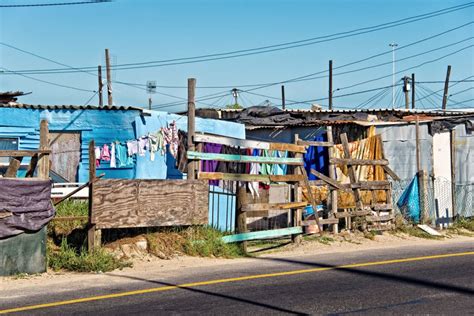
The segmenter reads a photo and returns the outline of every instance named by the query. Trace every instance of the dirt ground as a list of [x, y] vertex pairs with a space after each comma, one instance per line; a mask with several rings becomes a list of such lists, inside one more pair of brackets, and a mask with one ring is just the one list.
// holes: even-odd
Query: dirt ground
[[[250, 256], [269, 257], [294, 257], [307, 254], [319, 253], [323, 254], [334, 253], [344, 253], [366, 251], [377, 249], [397, 248], [407, 246], [413, 247], [469, 241], [474, 242], [474, 237], [460, 236], [456, 235], [440, 239], [423, 239], [401, 234], [395, 235], [386, 233], [382, 235], [374, 236], [373, 241], [360, 235], [349, 234], [337, 236], [328, 235], [324, 237], [307, 237], [299, 244], [292, 244], [288, 239], [275, 241], [254, 243], [249, 246]], [[152, 272], [158, 276], [164, 277], [176, 274], [183, 269], [191, 270], [195, 268], [218, 266], [224, 270], [228, 265], [255, 260], [250, 257], [233, 259], [205, 258], [184, 256], [177, 256], [167, 260], [160, 259], [154, 256], [147, 255], [140, 258], [133, 259], [133, 267], [111, 272], [116, 275], [132, 274], [136, 276], [145, 276]], [[13, 286], [18, 290], [22, 288], [28, 288], [47, 284], [51, 286], [64, 284], [67, 279], [67, 284], [82, 283], [86, 278], [88, 282], [100, 284], [107, 273], [81, 273], [48, 271], [47, 273], [36, 275], [24, 275], [0, 278], [0, 291], [6, 291]], [[106, 282], [120, 282], [109, 278]]]

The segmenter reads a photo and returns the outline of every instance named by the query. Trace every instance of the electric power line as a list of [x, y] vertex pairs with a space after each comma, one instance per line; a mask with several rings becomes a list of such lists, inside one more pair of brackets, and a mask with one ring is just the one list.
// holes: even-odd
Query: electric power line
[[86, 4], [94, 4], [107, 2], [111, 2], [113, 0], [93, 0], [89, 1], [84, 1], [72, 2], [52, 3], [47, 3], [27, 4], [16, 4], [4, 5], [0, 5], [0, 8], [15, 8], [32, 7], [36, 7], [57, 6], [77, 5]]

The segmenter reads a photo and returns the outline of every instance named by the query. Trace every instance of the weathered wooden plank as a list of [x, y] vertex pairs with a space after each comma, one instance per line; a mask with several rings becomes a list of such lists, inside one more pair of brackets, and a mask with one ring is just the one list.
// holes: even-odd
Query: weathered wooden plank
[[274, 157], [252, 156], [241, 155], [225, 154], [209, 153], [205, 153], [193, 151], [187, 151], [187, 159], [203, 160], [222, 161], [229, 162], [252, 163], [278, 164], [295, 165], [303, 165], [304, 163], [303, 159], [299, 158]]
[[287, 209], [300, 208], [306, 207], [308, 204], [305, 202], [291, 202], [289, 203], [261, 203], [247, 204], [243, 206], [243, 211], [248, 212], [257, 211], [261, 211], [274, 209], [287, 210]]
[[264, 217], [268, 217], [269, 215], [269, 211], [267, 210], [263, 210], [261, 211], [246, 211], [245, 213], [247, 218]]
[[366, 216], [366, 220], [372, 222], [389, 221], [395, 218], [394, 217], [393, 215], [385, 215], [377, 216], [373, 215], [375, 216]]
[[348, 217], [365, 216], [371, 214], [371, 211], [365, 211], [365, 210], [363, 211], [343, 212], [339, 212], [335, 213], [335, 217], [338, 218]]
[[331, 164], [344, 165], [380, 165], [384, 166], [389, 164], [388, 160], [380, 160], [362, 159], [342, 158], [330, 158], [330, 162]]
[[[40, 138], [39, 151], [49, 151], [49, 145], [48, 141], [49, 137], [49, 129], [47, 120], [42, 120], [40, 123]], [[39, 157], [38, 166], [38, 170], [37, 174], [39, 178], [45, 179], [49, 179], [49, 167], [50, 165], [49, 154], [43, 154]]]
[[[339, 223], [339, 219], [337, 218], [333, 218], [321, 219], [320, 217], [319, 222], [322, 225], [326, 225], [337, 224]], [[316, 225], [316, 221], [311, 219], [303, 221], [303, 225]]]
[[[345, 158], [349, 160], [351, 156], [348, 139], [346, 133], [342, 133], [340, 136]], [[361, 210], [363, 206], [361, 198], [359, 188], [354, 188], [356, 189], [353, 189], [354, 198], [356, 205], [356, 207], [360, 210]], [[348, 165], [348, 172], [351, 184], [357, 184], [357, 181], [354, 168], [353, 165]]]
[[194, 180], [139, 180], [105, 179], [94, 182], [93, 202], [94, 206], [92, 215], [92, 219], [97, 228], [152, 227], [161, 226], [203, 225], [208, 223], [208, 181]]
[[37, 154], [49, 154], [52, 152], [49, 150], [0, 150], [0, 157], [32, 157]]
[[328, 142], [322, 141], [312, 141], [298, 140], [297, 144], [300, 145], [306, 146], [323, 147], [330, 147], [334, 146], [334, 143], [332, 142], [326, 141]]
[[392, 205], [390, 204], [377, 204], [373, 206], [373, 208], [375, 211], [392, 210]]
[[303, 180], [303, 175], [264, 175], [242, 174], [233, 174], [214, 172], [200, 172], [198, 175], [198, 179], [213, 180], [226, 180], [231, 181], [254, 182], [298, 182]]
[[316, 176], [322, 180], [326, 182], [330, 185], [338, 189], [343, 189], [343, 188], [337, 181], [332, 179], [317, 171], [313, 169], [311, 169], [311, 173]]
[[400, 181], [400, 179], [396, 173], [387, 165], [384, 165], [383, 168], [385, 172], [389, 175], [390, 175], [391, 178], [396, 181]]
[[22, 157], [15, 157], [11, 159], [8, 167], [4, 175], [4, 177], [12, 178], [16, 178], [17, 172], [19, 169], [21, 165], [21, 163]]
[[222, 237], [223, 242], [228, 243], [260, 239], [272, 238], [289, 235], [297, 234], [301, 234], [303, 231], [301, 226], [295, 226], [297, 227], [292, 227], [280, 229], [269, 230], [263, 231], [249, 232], [240, 234], [230, 235]]
[[299, 146], [294, 144], [282, 143], [273, 143], [261, 141], [247, 140], [211, 135], [199, 134], [195, 134], [194, 139], [195, 142], [202, 142], [219, 144], [223, 145], [239, 147], [244, 148], [250, 148], [259, 149], [274, 150], [289, 151], [296, 152], [305, 153], [306, 151], [304, 146]]

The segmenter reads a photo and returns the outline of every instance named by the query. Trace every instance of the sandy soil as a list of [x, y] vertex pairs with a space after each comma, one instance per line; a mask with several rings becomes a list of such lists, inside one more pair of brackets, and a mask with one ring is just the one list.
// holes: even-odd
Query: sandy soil
[[[70, 289], [73, 284], [86, 282], [98, 286], [112, 282], [124, 282], [120, 275], [133, 275], [137, 277], [147, 277], [151, 276], [164, 278], [179, 274], [183, 269], [191, 270], [201, 268], [219, 266], [219, 269], [225, 269], [231, 265], [241, 263], [250, 262], [255, 259], [249, 258], [225, 259], [178, 256], [168, 260], [163, 260], [147, 254], [141, 258], [133, 259], [133, 268], [128, 268], [110, 273], [81, 273], [49, 271], [40, 275], [21, 276], [0, 278], [0, 291], [6, 291], [13, 286], [16, 291], [37, 286], [53, 286], [64, 287], [64, 290]], [[284, 240], [279, 244], [274, 242], [261, 244], [257, 247], [250, 247], [249, 250], [255, 255], [262, 257], [293, 257], [316, 253], [325, 254], [332, 253], [369, 251], [375, 249], [381, 249], [432, 245], [468, 241], [474, 242], [474, 237], [458, 236], [452, 236], [439, 240], [422, 239], [405, 235], [386, 234], [375, 236], [373, 241], [360, 235], [348, 234], [336, 237], [329, 234], [324, 242], [330, 242], [326, 245], [317, 239], [311, 240], [305, 240], [300, 244], [287, 244], [283, 246]], [[110, 278], [112, 274], [119, 277]]]

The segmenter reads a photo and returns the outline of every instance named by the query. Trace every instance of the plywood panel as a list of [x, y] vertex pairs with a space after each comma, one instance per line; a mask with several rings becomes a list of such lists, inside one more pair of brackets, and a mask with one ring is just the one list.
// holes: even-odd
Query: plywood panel
[[191, 181], [183, 180], [136, 180], [106, 179], [97, 181], [94, 186], [93, 201], [92, 222], [96, 224], [98, 229], [107, 228], [143, 227], [164, 226], [202, 225], [208, 223], [208, 181], [195, 180]]
[[81, 150], [80, 133], [66, 132], [68, 133], [49, 133], [49, 142], [52, 154], [50, 155], [51, 165], [51, 169], [70, 182], [76, 182]]

